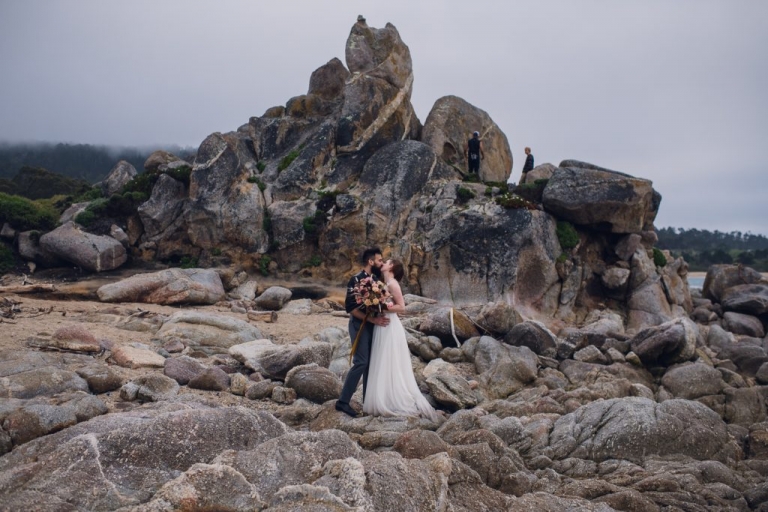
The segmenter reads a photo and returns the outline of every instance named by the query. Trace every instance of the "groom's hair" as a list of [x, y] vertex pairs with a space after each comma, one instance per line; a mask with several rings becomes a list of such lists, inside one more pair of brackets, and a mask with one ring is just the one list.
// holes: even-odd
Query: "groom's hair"
[[364, 250], [361, 255], [361, 262], [363, 265], [367, 265], [369, 259], [374, 259], [377, 254], [382, 254], [381, 248], [375, 247], [371, 247]]
[[404, 267], [402, 262], [399, 260], [391, 259], [392, 265], [392, 272], [395, 279], [400, 282], [404, 276]]

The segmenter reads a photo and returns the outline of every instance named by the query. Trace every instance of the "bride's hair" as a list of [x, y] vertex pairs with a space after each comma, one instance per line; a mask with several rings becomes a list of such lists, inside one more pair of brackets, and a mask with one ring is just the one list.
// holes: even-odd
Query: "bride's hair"
[[401, 281], [404, 276], [404, 267], [402, 262], [398, 260], [392, 259], [392, 270], [393, 276], [398, 282]]

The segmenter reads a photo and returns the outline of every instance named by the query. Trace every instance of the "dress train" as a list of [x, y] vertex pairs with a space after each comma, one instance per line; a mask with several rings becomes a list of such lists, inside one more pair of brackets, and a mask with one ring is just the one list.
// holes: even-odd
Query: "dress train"
[[375, 326], [370, 361], [366, 395], [363, 406], [363, 411], [368, 414], [380, 416], [423, 416], [434, 421], [437, 417], [435, 411], [421, 393], [416, 382], [411, 365], [410, 353], [407, 343], [405, 331], [397, 315], [393, 313], [386, 313], [390, 321], [387, 327]]

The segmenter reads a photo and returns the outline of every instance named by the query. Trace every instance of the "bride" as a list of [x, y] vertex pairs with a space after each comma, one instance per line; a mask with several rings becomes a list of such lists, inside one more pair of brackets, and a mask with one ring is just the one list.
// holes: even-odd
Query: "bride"
[[414, 377], [404, 328], [399, 320], [397, 313], [405, 313], [405, 307], [402, 292], [398, 282], [404, 275], [402, 262], [395, 260], [387, 260], [381, 268], [382, 277], [395, 302], [388, 307], [387, 315], [390, 321], [388, 325], [383, 327], [376, 325], [374, 330], [367, 389], [362, 410], [367, 414], [387, 416], [423, 416], [435, 421], [437, 417], [436, 413], [421, 393]]

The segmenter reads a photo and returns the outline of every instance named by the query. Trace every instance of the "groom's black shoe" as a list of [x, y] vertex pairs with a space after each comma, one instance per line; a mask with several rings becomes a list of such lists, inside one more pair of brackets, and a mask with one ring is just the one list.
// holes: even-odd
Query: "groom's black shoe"
[[347, 403], [343, 403], [338, 400], [335, 405], [335, 409], [344, 413], [352, 417], [357, 417], [358, 413]]

